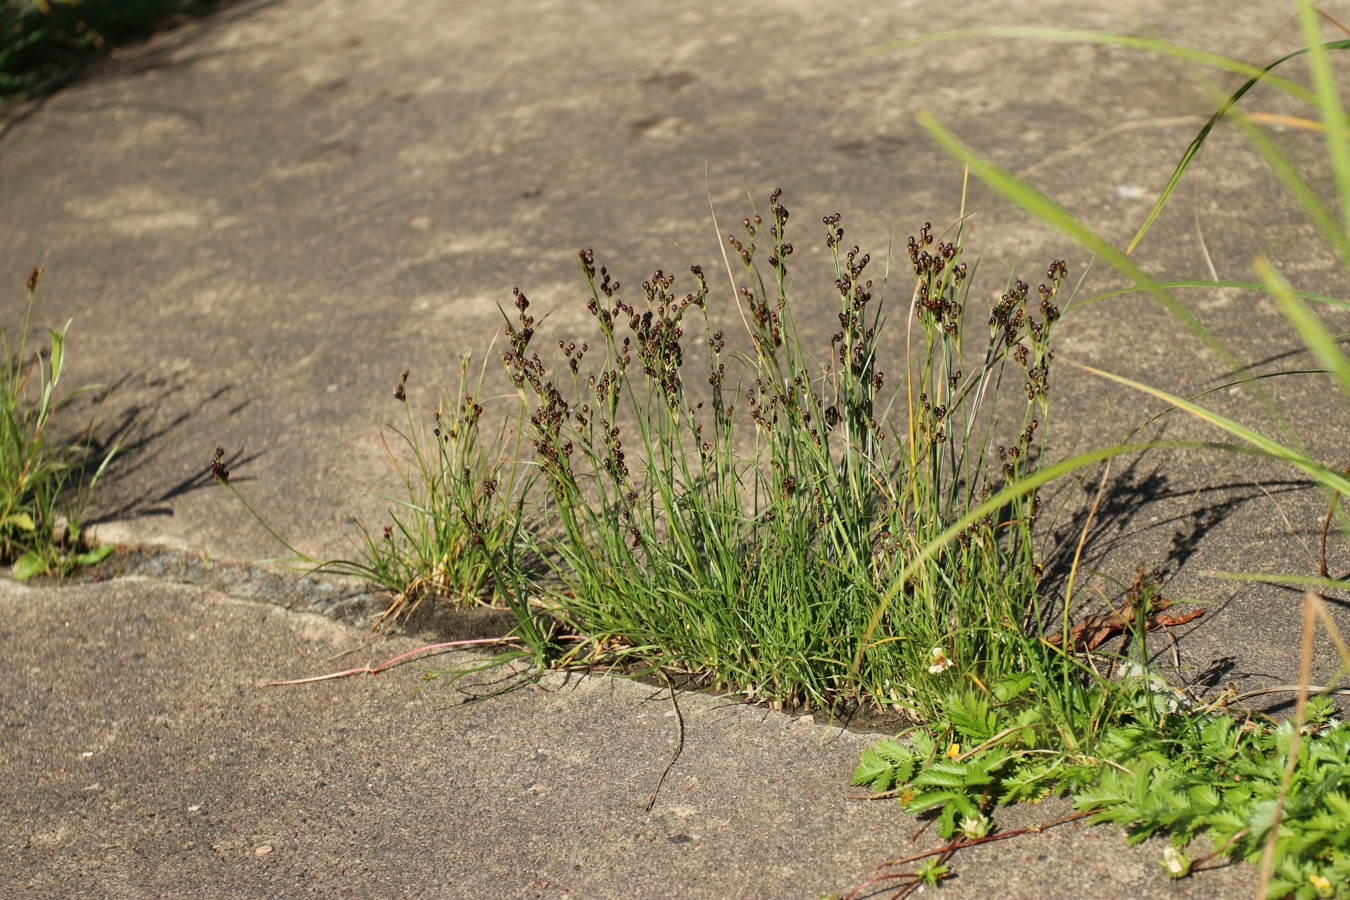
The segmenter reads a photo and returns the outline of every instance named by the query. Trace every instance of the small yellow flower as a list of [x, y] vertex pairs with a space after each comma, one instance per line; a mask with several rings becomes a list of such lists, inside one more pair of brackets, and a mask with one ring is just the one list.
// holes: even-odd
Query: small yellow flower
[[1334, 896], [1334, 886], [1330, 880], [1322, 876], [1314, 874], [1310, 874], [1309, 879], [1319, 898], [1330, 898]]
[[958, 743], [954, 743], [949, 746], [946, 752], [947, 757], [950, 759], [955, 759], [961, 755], [961, 745]]
[[953, 664], [941, 647], [933, 647], [930, 654], [934, 662], [929, 666], [928, 670], [930, 674], [939, 674], [952, 667]]

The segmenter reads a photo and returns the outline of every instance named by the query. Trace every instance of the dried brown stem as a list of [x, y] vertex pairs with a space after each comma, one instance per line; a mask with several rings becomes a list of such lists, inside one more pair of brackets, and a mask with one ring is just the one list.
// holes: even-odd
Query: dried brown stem
[[471, 646], [491, 645], [520, 642], [520, 637], [508, 636], [507, 637], [452, 641], [422, 646], [391, 658], [374, 667], [368, 666], [354, 668], [324, 675], [298, 679], [265, 682], [261, 687], [283, 686], [313, 683], [363, 674], [374, 675], [419, 654]]

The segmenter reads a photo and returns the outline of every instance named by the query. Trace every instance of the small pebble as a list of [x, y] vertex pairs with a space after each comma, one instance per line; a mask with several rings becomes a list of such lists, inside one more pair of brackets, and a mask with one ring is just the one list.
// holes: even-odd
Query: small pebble
[[266, 844], [258, 846], [255, 850], [255, 855], [260, 857], [271, 853], [274, 849], [272, 845]]

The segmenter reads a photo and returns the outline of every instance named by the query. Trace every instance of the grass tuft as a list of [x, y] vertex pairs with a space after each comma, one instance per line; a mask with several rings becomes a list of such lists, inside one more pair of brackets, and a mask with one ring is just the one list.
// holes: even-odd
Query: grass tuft
[[476, 384], [469, 381], [470, 355], [461, 358], [459, 387], [454, 395], [443, 397], [434, 415], [431, 432], [416, 427], [405, 389], [409, 373], [405, 372], [395, 390], [395, 399], [406, 407], [406, 431], [393, 430], [412, 455], [407, 464], [384, 442], [406, 492], [406, 498], [391, 498], [390, 521], [378, 538], [363, 529], [360, 574], [394, 592], [394, 599], [377, 624], [408, 617], [429, 597], [450, 598], [460, 603], [502, 603], [511, 583], [500, 566], [515, 565], [519, 502], [528, 491], [531, 480], [525, 468], [516, 461], [519, 447], [508, 444], [510, 437], [504, 427], [491, 439], [481, 433], [481, 370]]
[[[788, 211], [774, 191], [767, 220], [756, 213], [727, 239], [736, 294], [732, 310], [709, 311], [716, 299], [700, 266], [690, 268], [691, 290], [681, 293], [672, 274], [654, 272], [631, 303], [618, 280], [586, 250], [579, 255], [596, 331], [582, 339], [565, 339], [552, 369], [535, 351], [535, 322], [527, 295], [517, 290], [503, 358], [529, 412], [530, 436], [547, 491], [531, 535], [539, 558], [552, 561], [550, 575], [531, 584], [551, 617], [580, 639], [566, 660], [677, 667], [710, 684], [779, 704], [832, 706], [842, 698], [927, 715], [952, 679], [948, 665], [975, 679], [997, 681], [1022, 666], [1023, 637], [1039, 631], [1040, 613], [1032, 536], [1040, 505], [1034, 490], [1014, 496], [967, 524], [940, 552], [923, 554], [930, 543], [1003, 487], [1035, 472], [1043, 455], [1052, 336], [1067, 269], [1057, 260], [1038, 289], [1012, 277], [987, 309], [972, 315], [963, 221], [944, 242], [927, 224], [907, 243], [911, 284], [894, 312], [886, 305], [887, 276], [871, 277], [871, 256], [845, 244], [839, 215], [823, 217], [824, 238], [833, 267], [838, 326], [820, 360], [801, 341], [788, 284]], [[718, 319], [742, 322], [741, 344], [713, 323]], [[986, 325], [970, 337], [972, 318]]]
[[80, 566], [95, 565], [112, 551], [111, 545], [86, 548], [79, 529], [87, 497], [113, 456], [112, 452], [97, 460], [90, 438], [93, 424], [72, 442], [53, 437], [56, 416], [71, 399], [100, 386], [88, 386], [62, 394], [59, 387], [65, 360], [65, 341], [70, 322], [60, 329], [49, 329], [49, 347], [45, 356], [40, 351], [29, 354], [28, 331], [41, 269], [34, 269], [27, 281], [28, 301], [22, 333], [16, 347], [0, 328], [0, 477], [0, 559], [11, 565], [13, 577], [22, 580], [51, 571], [64, 574]]

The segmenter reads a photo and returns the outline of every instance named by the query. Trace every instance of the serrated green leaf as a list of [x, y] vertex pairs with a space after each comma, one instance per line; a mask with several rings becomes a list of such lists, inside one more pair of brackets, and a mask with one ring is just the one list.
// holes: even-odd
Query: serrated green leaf
[[853, 784], [859, 786], [870, 786], [875, 792], [882, 793], [909, 781], [917, 760], [912, 750], [893, 739], [884, 739], [864, 749], [852, 779]]
[[941, 790], [917, 792], [904, 806], [905, 810], [912, 813], [921, 813], [940, 806], [945, 806], [952, 802], [957, 796], [962, 796], [962, 792], [958, 790]]
[[912, 781], [916, 785], [950, 788], [956, 790], [963, 789], [968, 786], [968, 769], [964, 764], [944, 759], [938, 759], [923, 769]]
[[1028, 672], [1018, 672], [1007, 676], [991, 685], [991, 689], [995, 697], [1001, 702], [1011, 701], [1028, 690], [1034, 682], [1034, 676]]
[[980, 743], [990, 738], [998, 729], [998, 719], [996, 714], [990, 710], [987, 697], [971, 693], [949, 699], [946, 711], [947, 718], [953, 728], [963, 737], [975, 743]]

